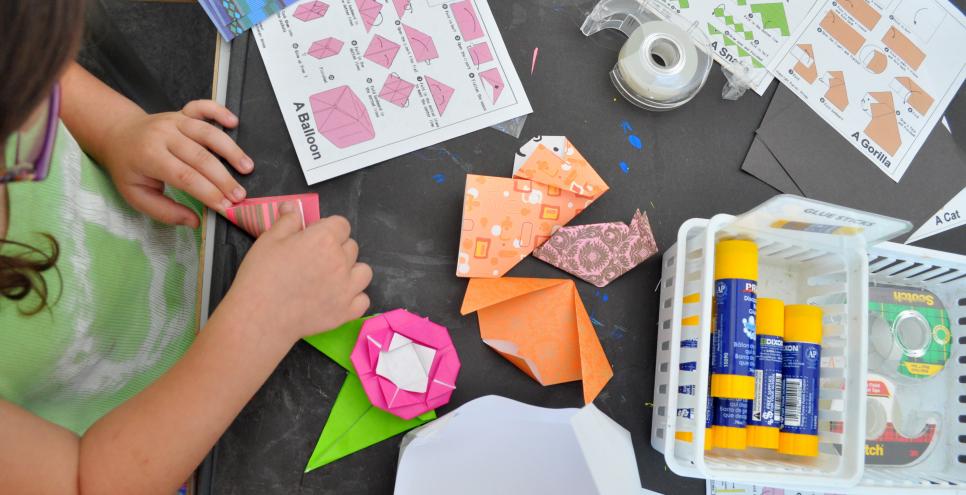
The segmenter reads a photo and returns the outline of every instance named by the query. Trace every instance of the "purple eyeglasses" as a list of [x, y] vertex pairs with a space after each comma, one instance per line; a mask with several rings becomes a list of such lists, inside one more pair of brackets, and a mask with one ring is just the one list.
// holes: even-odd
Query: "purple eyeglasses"
[[7, 164], [4, 156], [0, 154], [0, 184], [19, 181], [41, 181], [48, 175], [58, 126], [61, 94], [59, 85], [55, 84], [46, 103], [46, 118], [38, 120], [27, 128], [19, 130], [7, 139], [7, 146], [13, 146], [13, 163]]

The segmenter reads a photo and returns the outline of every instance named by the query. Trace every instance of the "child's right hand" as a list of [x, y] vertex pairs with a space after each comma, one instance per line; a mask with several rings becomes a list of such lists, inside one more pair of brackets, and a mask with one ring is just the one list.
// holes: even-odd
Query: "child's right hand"
[[350, 236], [350, 226], [346, 218], [335, 216], [325, 218], [303, 229], [299, 210], [291, 203], [283, 203], [279, 220], [256, 241], [246, 256], [222, 305], [229, 304], [228, 311], [239, 314], [246, 321], [260, 326], [261, 335], [287, 338], [294, 342], [303, 337], [332, 329], [347, 321], [361, 317], [369, 307], [369, 298], [364, 292], [372, 278], [372, 270], [367, 264], [357, 262], [359, 246]]

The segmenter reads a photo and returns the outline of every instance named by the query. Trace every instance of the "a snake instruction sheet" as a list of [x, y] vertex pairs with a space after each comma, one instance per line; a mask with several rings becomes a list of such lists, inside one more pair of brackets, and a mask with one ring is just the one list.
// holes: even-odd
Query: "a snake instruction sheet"
[[302, 0], [252, 29], [307, 182], [313, 184], [530, 113], [531, 108], [486, 0]]

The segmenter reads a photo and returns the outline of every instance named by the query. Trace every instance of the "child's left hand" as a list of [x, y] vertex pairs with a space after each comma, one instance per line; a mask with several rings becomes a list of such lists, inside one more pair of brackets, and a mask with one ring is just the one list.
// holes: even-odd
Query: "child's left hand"
[[181, 111], [149, 115], [139, 112], [114, 124], [111, 139], [114, 144], [101, 163], [109, 172], [120, 194], [136, 209], [161, 222], [198, 228], [200, 220], [190, 209], [163, 195], [166, 184], [184, 191], [202, 202], [208, 207], [222, 213], [233, 203], [243, 200], [246, 195], [244, 188], [233, 178], [217, 156], [224, 157], [239, 173], [248, 174], [255, 168], [253, 162], [229, 136], [206, 121], [211, 120], [227, 128], [238, 126], [238, 118], [222, 105], [210, 100], [197, 100], [187, 104]]

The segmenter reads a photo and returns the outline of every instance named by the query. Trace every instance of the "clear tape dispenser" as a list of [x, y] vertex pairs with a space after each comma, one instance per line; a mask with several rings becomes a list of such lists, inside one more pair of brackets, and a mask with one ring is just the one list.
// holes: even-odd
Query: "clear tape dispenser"
[[610, 73], [610, 78], [620, 94], [636, 106], [653, 111], [667, 111], [683, 105], [692, 99], [700, 90], [706, 81], [712, 64], [712, 60], [703, 47], [708, 44], [697, 41], [704, 38], [695, 25], [690, 26], [679, 19], [670, 19], [678, 14], [671, 12], [656, 12], [661, 6], [648, 1], [634, 0], [601, 0], [585, 20], [581, 28], [583, 35], [590, 36], [604, 29], [617, 29], [629, 37], [618, 54], [618, 61]]

